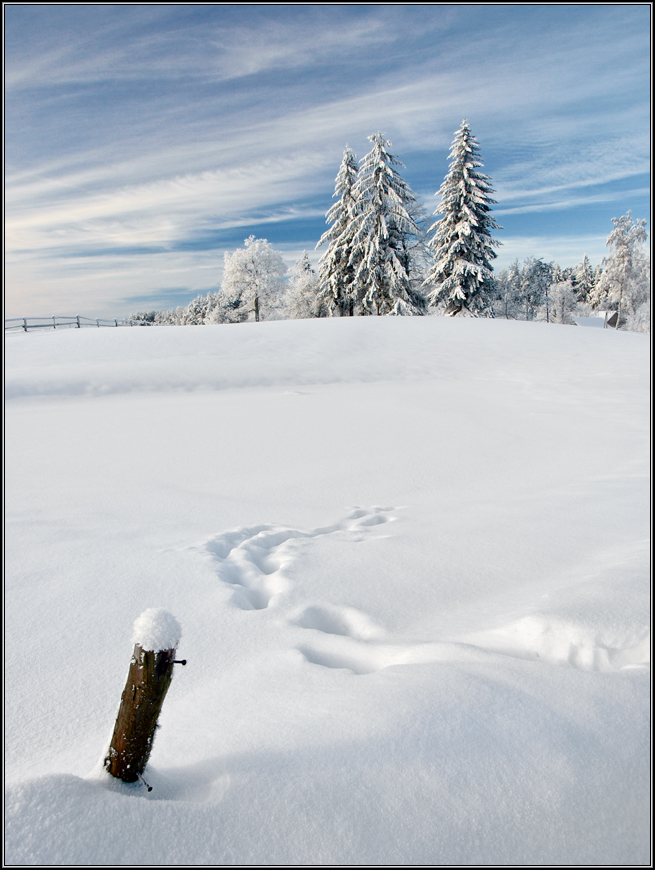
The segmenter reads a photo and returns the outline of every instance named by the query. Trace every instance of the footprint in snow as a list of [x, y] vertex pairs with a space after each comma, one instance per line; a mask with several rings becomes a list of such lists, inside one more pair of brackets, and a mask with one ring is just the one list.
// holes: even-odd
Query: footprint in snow
[[375, 526], [392, 521], [393, 517], [386, 516], [395, 508], [389, 507], [354, 508], [343, 520], [333, 525], [306, 531], [268, 524], [250, 527], [243, 527], [221, 533], [208, 540], [203, 547], [216, 563], [220, 579], [236, 588], [235, 602], [243, 609], [264, 609], [268, 607], [273, 597], [287, 590], [290, 586], [283, 570], [293, 561], [299, 539], [310, 539], [338, 533], [347, 533], [347, 540], [362, 541]]
[[[315, 603], [304, 607], [291, 619], [292, 623], [313, 633], [297, 649], [309, 663], [330, 668], [347, 669], [356, 674], [367, 674], [395, 665], [478, 658], [494, 654], [587, 670], [611, 671], [624, 668], [649, 666], [650, 658], [650, 634], [646, 628], [637, 636], [606, 643], [587, 628], [542, 615], [534, 614], [502, 628], [465, 637], [462, 642], [385, 643], [385, 632], [366, 614], [349, 606]], [[235, 588], [235, 602], [244, 609], [266, 609], [275, 595], [287, 590], [290, 586], [283, 569], [292, 562], [299, 541], [340, 533], [349, 542], [365, 541], [376, 527], [395, 519], [389, 515], [395, 507], [355, 507], [335, 525], [306, 531], [268, 524], [225, 531], [209, 540], [202, 546], [216, 563], [219, 578]]]
[[307, 629], [312, 629], [327, 634], [353, 638], [357, 640], [370, 640], [382, 638], [384, 634], [383, 630], [366, 614], [352, 607], [316, 604], [304, 608], [292, 623]]
[[350, 637], [339, 639], [339, 643], [312, 643], [302, 644], [296, 647], [307, 662], [329, 668], [350, 670], [357, 675], [369, 674], [396, 665], [414, 664], [479, 658], [481, 653], [473, 647], [463, 644], [432, 642], [399, 644], [395, 643], [372, 643]]

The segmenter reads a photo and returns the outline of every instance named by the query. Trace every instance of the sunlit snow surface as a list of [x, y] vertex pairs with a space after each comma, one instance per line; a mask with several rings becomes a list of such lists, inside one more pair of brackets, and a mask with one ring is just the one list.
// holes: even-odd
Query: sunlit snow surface
[[[7, 337], [6, 434], [6, 861], [10, 864], [636, 864], [649, 862], [649, 336], [542, 324], [429, 317], [280, 322], [221, 326], [57, 331]], [[184, 627], [178, 652], [189, 664], [175, 671], [146, 777], [154, 791], [113, 781], [100, 769], [129, 666], [133, 622], [147, 607], [168, 609]]]

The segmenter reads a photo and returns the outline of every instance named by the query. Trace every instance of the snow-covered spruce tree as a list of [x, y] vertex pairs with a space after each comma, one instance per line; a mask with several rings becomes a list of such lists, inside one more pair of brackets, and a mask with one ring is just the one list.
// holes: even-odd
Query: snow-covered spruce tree
[[287, 298], [287, 314], [292, 319], [304, 319], [321, 316], [322, 303], [318, 298], [319, 289], [318, 278], [311, 264], [307, 251], [303, 251], [303, 255], [295, 264], [292, 271], [291, 284]]
[[425, 313], [425, 299], [411, 281], [413, 241], [421, 236], [420, 227], [411, 212], [417, 204], [416, 198], [408, 185], [393, 167], [403, 165], [388, 149], [392, 144], [379, 132], [367, 138], [374, 144], [371, 150], [361, 161], [361, 166], [354, 188], [356, 203], [353, 221], [354, 230], [350, 264], [355, 268], [354, 283], [354, 313], [364, 315], [419, 315]]
[[500, 243], [491, 237], [490, 229], [501, 228], [490, 215], [490, 206], [496, 201], [491, 198], [493, 190], [489, 183], [489, 177], [476, 171], [482, 164], [478, 145], [465, 119], [455, 135], [449, 156], [451, 160], [449, 171], [438, 193], [441, 202], [434, 214], [443, 216], [429, 229], [435, 233], [428, 243], [434, 251], [435, 263], [425, 279], [425, 285], [433, 288], [427, 297], [431, 305], [444, 305], [444, 315], [472, 315], [490, 311], [493, 292], [491, 278], [492, 269], [491, 260], [497, 256], [493, 249]]
[[603, 260], [603, 271], [595, 287], [590, 300], [594, 306], [617, 311], [617, 328], [622, 325], [622, 318], [624, 314], [632, 315], [650, 297], [650, 264], [642, 246], [648, 236], [645, 219], [633, 221], [631, 211], [620, 218], [612, 218], [614, 229], [607, 238], [607, 245], [610, 249], [611, 255]]
[[287, 270], [282, 258], [266, 239], [257, 239], [252, 235], [244, 242], [244, 248], [238, 249], [232, 253], [225, 252], [225, 269], [218, 303], [210, 318], [210, 322], [242, 322], [249, 319], [251, 312], [256, 322], [262, 319], [273, 319], [280, 305], [284, 291], [283, 279]]
[[334, 197], [339, 199], [331, 206], [326, 215], [326, 222], [333, 224], [322, 236], [316, 246], [329, 245], [319, 260], [319, 299], [331, 315], [342, 316], [352, 316], [354, 307], [354, 277], [360, 256], [355, 250], [353, 244], [354, 220], [357, 202], [354, 188], [358, 172], [357, 159], [352, 149], [347, 147], [344, 152], [340, 168], [336, 179]]
[[586, 302], [594, 287], [594, 271], [586, 253], [585, 253], [581, 262], [575, 267], [574, 274], [574, 287], [578, 301], [582, 302]]

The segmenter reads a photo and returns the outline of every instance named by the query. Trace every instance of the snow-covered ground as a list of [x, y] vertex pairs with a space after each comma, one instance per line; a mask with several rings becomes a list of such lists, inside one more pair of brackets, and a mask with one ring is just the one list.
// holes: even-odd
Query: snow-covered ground
[[[6, 394], [6, 862], [17, 864], [641, 864], [649, 862], [649, 336], [533, 323], [429, 317], [292, 321], [224, 326], [75, 330], [8, 336]], [[183, 626], [178, 653], [189, 665], [176, 668], [146, 776], [154, 791], [113, 781], [101, 768], [129, 665], [134, 620], [151, 606], [169, 609]]]

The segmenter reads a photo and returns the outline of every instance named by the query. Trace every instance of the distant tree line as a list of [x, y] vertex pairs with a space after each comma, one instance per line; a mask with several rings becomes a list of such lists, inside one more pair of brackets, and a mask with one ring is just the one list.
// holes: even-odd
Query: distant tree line
[[555, 262], [544, 262], [542, 258], [529, 257], [521, 265], [517, 259], [506, 269], [501, 270], [493, 277], [496, 291], [493, 306], [495, 316], [511, 319], [538, 320], [556, 323], [573, 324], [575, 317], [594, 316], [601, 312], [617, 312], [617, 326], [633, 331], [650, 332], [650, 258], [640, 243], [646, 239], [645, 220], [633, 223], [629, 211], [625, 217], [613, 219], [615, 228], [608, 238], [611, 253], [601, 264], [593, 268], [586, 254], [577, 266], [562, 268]]
[[643, 246], [647, 238], [646, 220], [633, 221], [631, 213], [613, 220], [614, 228], [607, 241], [610, 255], [594, 268], [585, 254], [578, 266], [561, 269], [557, 263], [531, 257], [494, 274], [492, 265], [498, 244], [490, 232], [500, 228], [491, 215], [493, 189], [489, 177], [478, 171], [483, 166], [478, 145], [465, 119], [455, 135], [450, 154], [450, 168], [438, 193], [437, 219], [430, 227], [426, 211], [396, 168], [403, 165], [390, 150], [391, 144], [380, 132], [369, 137], [373, 148], [359, 163], [352, 149], [346, 148], [336, 180], [334, 203], [325, 216], [329, 227], [315, 247], [325, 247], [315, 273], [306, 250], [289, 275], [281, 256], [267, 240], [249, 236], [243, 247], [225, 255], [224, 277], [219, 292], [199, 296], [185, 307], [167, 311], [140, 312], [131, 317], [150, 322], [195, 325], [269, 319], [380, 315], [420, 316], [427, 315], [494, 317], [574, 324], [574, 318], [601, 312], [617, 312], [617, 327], [638, 331], [650, 331], [650, 259]]

